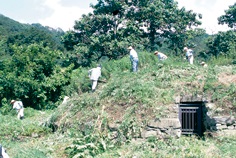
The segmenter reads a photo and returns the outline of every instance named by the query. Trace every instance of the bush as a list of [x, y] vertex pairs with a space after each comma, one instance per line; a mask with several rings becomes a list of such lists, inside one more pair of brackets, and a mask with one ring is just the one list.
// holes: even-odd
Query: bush
[[41, 44], [33, 44], [28, 46], [13, 46], [14, 54], [9, 60], [4, 61], [4, 68], [1, 72], [0, 85], [0, 91], [3, 97], [4, 97], [8, 100], [15, 98], [22, 100], [25, 107], [31, 107], [37, 109], [50, 109], [55, 108], [55, 104], [60, 98], [63, 93], [63, 87], [69, 84], [70, 77], [70, 73], [73, 67], [73, 66], [63, 69], [57, 64], [58, 58], [60, 58], [61, 52], [52, 50], [47, 47], [45, 47]]

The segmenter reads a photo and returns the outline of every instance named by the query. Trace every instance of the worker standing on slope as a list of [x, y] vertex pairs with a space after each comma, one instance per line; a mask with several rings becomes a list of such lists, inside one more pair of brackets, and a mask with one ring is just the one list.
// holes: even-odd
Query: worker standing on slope
[[127, 48], [129, 49], [127, 50], [130, 50], [130, 59], [132, 67], [132, 71], [135, 72], [139, 71], [138, 70], [138, 64], [139, 60], [138, 59], [138, 55], [136, 51], [134, 50], [132, 46], [131, 46]]
[[91, 69], [88, 71], [90, 80], [92, 81], [92, 92], [94, 92], [96, 88], [98, 80], [101, 75], [101, 65], [100, 64], [95, 68]]
[[193, 50], [188, 48], [189, 47], [184, 47], [183, 51], [184, 49], [184, 53], [185, 52], [187, 53], [185, 55], [187, 59], [190, 64], [193, 64], [193, 58], [194, 60], [193, 54]]

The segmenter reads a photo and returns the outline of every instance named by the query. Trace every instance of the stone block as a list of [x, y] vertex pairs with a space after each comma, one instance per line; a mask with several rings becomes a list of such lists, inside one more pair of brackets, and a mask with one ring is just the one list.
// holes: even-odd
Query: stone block
[[227, 126], [228, 126], [232, 125], [236, 122], [234, 117], [232, 116], [229, 117], [225, 120], [227, 121], [225, 121]]
[[201, 102], [205, 101], [203, 97], [204, 96], [198, 95], [184, 95], [186, 96], [182, 96], [180, 100], [180, 102]]
[[218, 117], [213, 117], [213, 118], [216, 122], [218, 124], [227, 125], [228, 126], [232, 125], [236, 122], [234, 117], [232, 116], [220, 116]]
[[204, 105], [209, 109], [215, 109], [215, 107], [216, 107], [214, 103], [208, 103]]
[[179, 97], [181, 96], [177, 96], [176, 98], [175, 96], [175, 102], [176, 104], [180, 103], [181, 98]]
[[169, 129], [170, 127], [173, 128], [177, 129], [181, 128], [181, 126], [180, 122], [178, 118], [164, 118], [157, 120], [153, 120], [149, 122], [148, 126], [151, 127], [152, 127], [160, 129]]
[[226, 124], [226, 122], [227, 118], [225, 117], [213, 117], [214, 121], [215, 119], [216, 124]]
[[157, 136], [157, 131], [143, 131], [141, 135], [143, 137], [141, 138], [155, 137]]
[[228, 129], [231, 130], [236, 130], [235, 127], [236, 126], [228, 126]]
[[178, 137], [178, 139], [181, 135], [181, 129], [175, 129], [169, 128], [166, 132], [168, 135], [174, 137]]
[[221, 128], [223, 130], [228, 129], [228, 126], [224, 125], [222, 125]]
[[112, 123], [109, 122], [108, 124], [108, 128], [112, 131], [118, 131], [119, 125], [120, 124]]

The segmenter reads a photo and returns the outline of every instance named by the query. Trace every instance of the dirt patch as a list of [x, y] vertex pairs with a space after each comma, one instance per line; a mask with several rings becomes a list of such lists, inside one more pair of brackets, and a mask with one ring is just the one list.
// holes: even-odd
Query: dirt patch
[[127, 105], [121, 106], [109, 105], [111, 106], [107, 106], [105, 109], [106, 113], [107, 113], [109, 118], [110, 118], [112, 122], [121, 122], [125, 113], [125, 112], [128, 107]]
[[233, 83], [236, 84], [236, 75], [231, 75], [233, 74], [229, 75], [231, 74], [221, 73], [223, 74], [220, 74], [218, 78], [219, 82], [223, 84], [228, 86]]

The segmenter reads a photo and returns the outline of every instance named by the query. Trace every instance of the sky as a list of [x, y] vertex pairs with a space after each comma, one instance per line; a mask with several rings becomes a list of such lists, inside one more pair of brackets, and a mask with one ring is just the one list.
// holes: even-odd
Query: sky
[[[39, 23], [44, 26], [48, 26], [54, 28], [60, 28], [66, 31], [73, 29], [76, 20], [79, 20], [82, 14], [86, 14], [93, 11], [89, 4], [96, 4], [98, 0], [0, 0], [0, 14], [10, 18], [21, 23], [28, 23], [26, 24]], [[217, 17], [225, 14], [224, 11], [228, 9], [230, 5], [234, 5], [235, 0], [174, 0], [178, 2], [179, 8], [184, 7], [188, 10], [192, 10], [196, 13], [201, 13], [203, 17], [201, 20], [202, 25], [199, 27], [205, 29], [208, 34], [214, 34], [220, 31], [225, 31], [228, 29], [227, 25], [218, 25]]]

